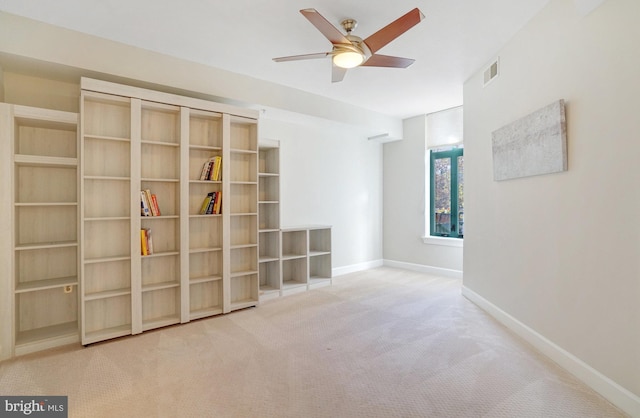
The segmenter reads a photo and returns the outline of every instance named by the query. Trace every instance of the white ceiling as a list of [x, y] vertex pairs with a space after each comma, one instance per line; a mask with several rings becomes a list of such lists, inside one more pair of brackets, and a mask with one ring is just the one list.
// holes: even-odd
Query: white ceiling
[[[311, 0], [304, 2], [285, 0], [189, 0], [173, 1], [151, 0], [0, 0], [0, 10], [112, 40], [269, 81], [339, 100], [392, 116], [403, 118], [424, 114], [462, 104], [462, 86], [465, 80], [492, 60], [499, 49], [550, 0], [369, 0], [365, 1]], [[331, 84], [331, 59], [274, 63], [272, 57], [331, 51], [331, 44], [298, 11], [304, 8], [314, 8], [338, 28], [344, 18], [354, 18], [359, 22], [354, 35], [365, 38], [415, 7], [419, 7], [425, 16], [424, 20], [381, 50], [381, 54], [413, 58], [417, 61], [407, 69], [398, 69], [365, 67], [349, 70], [343, 82]]]

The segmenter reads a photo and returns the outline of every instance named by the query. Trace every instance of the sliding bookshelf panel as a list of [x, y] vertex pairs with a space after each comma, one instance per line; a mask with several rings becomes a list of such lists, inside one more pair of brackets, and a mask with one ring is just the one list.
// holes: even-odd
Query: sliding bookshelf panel
[[81, 161], [82, 219], [81, 226], [82, 244], [82, 299], [82, 329], [81, 336], [83, 345], [132, 333], [131, 308], [131, 270], [132, 226], [131, 213], [133, 188], [131, 184], [133, 143], [132, 138], [132, 109], [131, 100], [125, 97], [82, 91]]

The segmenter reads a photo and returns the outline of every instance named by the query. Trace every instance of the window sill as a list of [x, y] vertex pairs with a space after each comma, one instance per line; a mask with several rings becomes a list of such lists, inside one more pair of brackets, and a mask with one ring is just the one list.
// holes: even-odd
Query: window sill
[[463, 246], [464, 240], [459, 238], [435, 237], [436, 236], [423, 236], [422, 238], [424, 243], [430, 245], [438, 245], [443, 246], [458, 247], [462, 248]]

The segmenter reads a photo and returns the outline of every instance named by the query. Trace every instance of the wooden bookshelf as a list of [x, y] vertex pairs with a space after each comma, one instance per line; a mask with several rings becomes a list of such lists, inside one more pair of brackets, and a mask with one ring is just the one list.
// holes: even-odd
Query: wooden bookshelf
[[4, 126], [2, 135], [11, 149], [10, 154], [13, 160], [12, 176], [12, 258], [11, 262], [13, 282], [11, 299], [7, 301], [12, 311], [13, 321], [3, 321], [3, 327], [11, 331], [0, 333], [0, 347], [11, 347], [0, 352], [0, 359], [32, 352], [78, 341], [78, 254], [79, 248], [78, 211], [78, 114], [23, 106], [3, 104], [0, 109], [8, 123]]
[[[258, 177], [257, 112], [192, 98], [82, 78], [81, 168], [82, 210], [81, 228], [82, 240], [81, 263], [83, 288], [81, 337], [84, 344], [144, 331], [258, 305]], [[145, 189], [156, 196], [160, 210], [160, 216], [141, 216], [140, 193]], [[222, 157], [221, 177], [213, 180], [200, 179], [204, 164], [213, 157]], [[217, 214], [199, 214], [207, 193], [221, 193], [221, 211]], [[142, 255], [140, 229], [151, 231], [154, 253]]]

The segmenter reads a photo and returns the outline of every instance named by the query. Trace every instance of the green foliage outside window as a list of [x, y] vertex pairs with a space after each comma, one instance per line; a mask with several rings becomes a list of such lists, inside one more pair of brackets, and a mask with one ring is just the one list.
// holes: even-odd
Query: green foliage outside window
[[464, 238], [464, 165], [463, 148], [453, 148], [451, 149], [430, 151], [430, 177], [431, 181], [430, 224], [431, 235], [458, 238]]

